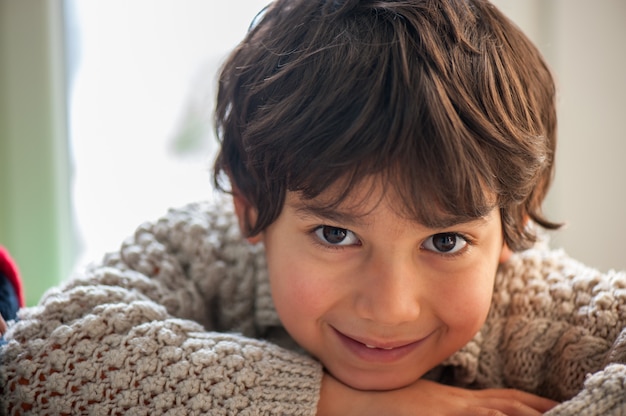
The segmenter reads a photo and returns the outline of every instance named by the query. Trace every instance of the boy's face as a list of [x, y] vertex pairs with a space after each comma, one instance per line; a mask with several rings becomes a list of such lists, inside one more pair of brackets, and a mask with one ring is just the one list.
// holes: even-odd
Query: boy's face
[[[470, 341], [483, 324], [489, 310], [496, 269], [509, 251], [504, 247], [499, 209], [495, 209], [485, 218], [440, 229], [430, 229], [397, 215], [394, 198], [382, 197], [379, 189], [368, 196], [367, 203], [361, 203], [369, 187], [357, 189], [336, 209], [328, 212], [315, 209], [315, 200], [304, 200], [296, 193], [289, 193], [281, 216], [259, 236], [265, 246], [273, 299], [278, 313], [287, 331], [304, 348], [320, 360], [331, 374], [353, 388], [381, 390], [398, 388], [410, 384]], [[241, 201], [236, 199], [241, 220]]]

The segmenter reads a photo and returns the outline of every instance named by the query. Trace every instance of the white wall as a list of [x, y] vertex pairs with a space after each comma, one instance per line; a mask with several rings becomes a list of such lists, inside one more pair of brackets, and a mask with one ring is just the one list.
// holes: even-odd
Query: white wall
[[70, 128], [74, 167], [73, 189], [74, 217], [78, 227], [80, 256], [77, 267], [99, 258], [104, 252], [116, 249], [120, 243], [139, 223], [162, 216], [168, 208], [211, 197], [211, 164], [217, 147], [211, 126], [215, 79], [222, 60], [244, 35], [253, 17], [266, 4], [266, 0], [238, 0], [234, 2], [217, 2], [201, 0], [109, 0], [105, 1], [67, 0], [73, 29], [69, 35], [76, 64], [70, 99]]
[[590, 265], [606, 270], [613, 268], [626, 270], [626, 134], [623, 126], [626, 113], [626, 2], [622, 0], [598, 0], [593, 2], [582, 0], [493, 0], [496, 4], [525, 30], [543, 52], [556, 74], [559, 91], [559, 142], [557, 154], [557, 171], [554, 184], [545, 208], [551, 219], [566, 222], [567, 226], [552, 236], [553, 246], [564, 247], [569, 254]]

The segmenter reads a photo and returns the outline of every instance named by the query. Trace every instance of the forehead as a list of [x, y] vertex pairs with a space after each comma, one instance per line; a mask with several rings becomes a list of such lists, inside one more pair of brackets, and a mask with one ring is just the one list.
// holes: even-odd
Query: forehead
[[376, 208], [385, 199], [391, 196], [387, 191], [383, 183], [383, 178], [379, 175], [369, 175], [357, 181], [340, 178], [328, 187], [313, 197], [306, 196], [300, 192], [289, 192], [287, 195], [286, 203], [301, 210], [313, 209], [314, 210], [328, 210], [333, 209], [352, 212], [356, 216], [365, 216]]

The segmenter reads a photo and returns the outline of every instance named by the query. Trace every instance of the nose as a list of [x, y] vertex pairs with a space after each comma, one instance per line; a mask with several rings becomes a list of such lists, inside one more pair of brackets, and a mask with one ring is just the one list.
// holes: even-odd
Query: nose
[[420, 317], [422, 300], [424, 294], [420, 287], [420, 279], [418, 267], [410, 256], [403, 257], [397, 256], [388, 256], [384, 259], [378, 259], [372, 258], [364, 268], [362, 278], [355, 299], [357, 313], [363, 318], [384, 325], [397, 325], [414, 321]]

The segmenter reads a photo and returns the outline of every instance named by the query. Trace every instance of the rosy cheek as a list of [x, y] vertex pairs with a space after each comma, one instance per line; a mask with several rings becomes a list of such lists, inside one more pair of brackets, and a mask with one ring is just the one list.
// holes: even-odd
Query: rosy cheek
[[459, 324], [471, 331], [477, 331], [483, 324], [489, 310], [490, 302], [482, 298], [482, 294], [478, 294], [479, 298], [474, 298], [463, 305], [460, 308], [456, 313]]
[[439, 318], [443, 321], [451, 328], [464, 329], [470, 331], [477, 331], [483, 324], [489, 310], [491, 302], [492, 290], [492, 286], [491, 279], [487, 279], [483, 282], [481, 281], [477, 284], [469, 285], [462, 282], [470, 280], [476, 282], [478, 279], [474, 276], [464, 276], [453, 284], [444, 289], [438, 296], [439, 301], [436, 307], [439, 313]]
[[287, 260], [284, 260], [272, 265], [271, 269], [269, 270], [273, 297], [276, 308], [283, 322], [297, 321], [299, 319], [308, 319], [319, 313], [325, 298], [324, 291], [324, 286], [319, 278], [311, 273], [311, 269], [305, 264]]

